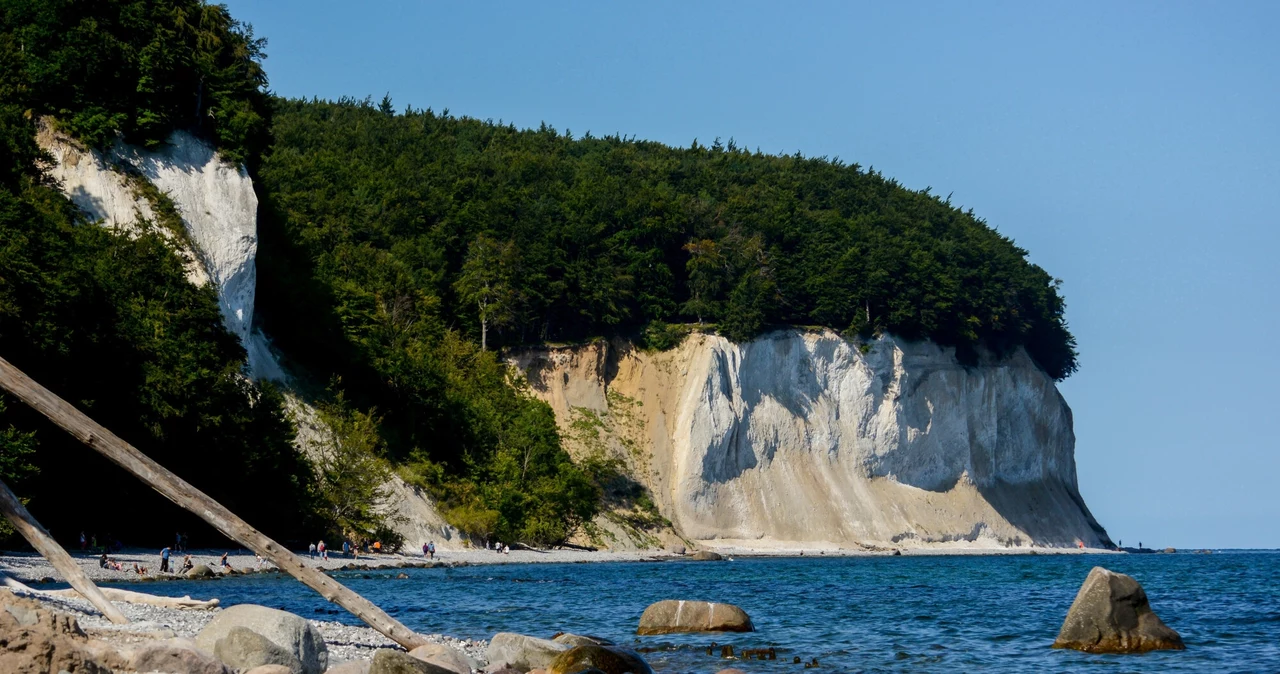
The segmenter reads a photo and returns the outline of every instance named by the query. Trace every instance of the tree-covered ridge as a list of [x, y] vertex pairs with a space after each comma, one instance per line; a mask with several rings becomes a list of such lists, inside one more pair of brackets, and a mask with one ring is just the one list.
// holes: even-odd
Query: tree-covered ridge
[[[136, 236], [119, 235], [88, 221], [39, 170], [45, 160], [35, 142], [35, 125], [18, 105], [0, 102], [0, 257], [0, 355], [134, 445], [267, 532], [294, 541], [331, 525], [319, 512], [311, 468], [292, 445], [294, 430], [276, 390], [254, 386], [243, 374], [245, 350], [225, 327], [212, 287], [196, 287], [187, 280], [181, 260], [155, 228]], [[69, 541], [80, 529], [133, 542], [188, 529], [207, 542], [202, 524], [19, 402], [0, 400], [0, 477], [13, 481], [41, 522]]]
[[112, 143], [118, 131], [130, 142], [153, 147], [176, 129], [188, 129], [215, 142], [225, 157], [238, 162], [250, 161], [266, 144], [269, 106], [266, 91], [266, 76], [261, 64], [265, 41], [255, 38], [250, 27], [233, 19], [225, 6], [193, 0], [0, 0], [0, 49], [9, 52], [6, 76], [19, 80], [11, 103], [20, 103], [37, 115], [51, 115], [71, 134], [98, 147]]
[[[774, 324], [815, 324], [864, 335], [883, 332], [955, 346], [963, 359], [981, 347], [1000, 354], [1021, 346], [1053, 377], [1063, 379], [1076, 369], [1076, 346], [1064, 320], [1064, 304], [1052, 276], [1026, 260], [1026, 252], [973, 216], [924, 191], [911, 191], [873, 171], [823, 158], [767, 155], [720, 143], [679, 148], [616, 137], [578, 139], [545, 126], [534, 131], [415, 109], [395, 114], [389, 102], [278, 100], [274, 115], [274, 146], [264, 160], [260, 178], [290, 239], [314, 265], [313, 278], [334, 301], [332, 332], [357, 349], [393, 326], [429, 322], [458, 327], [471, 337], [502, 345], [635, 332], [663, 322], [711, 322], [734, 340], [745, 340]], [[283, 304], [278, 332], [297, 324]]]

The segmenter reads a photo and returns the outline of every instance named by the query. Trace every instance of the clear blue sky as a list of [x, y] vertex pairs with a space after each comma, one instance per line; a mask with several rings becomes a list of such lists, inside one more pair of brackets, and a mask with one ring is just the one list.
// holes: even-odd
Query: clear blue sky
[[230, 9], [269, 40], [267, 66], [273, 90], [285, 96], [392, 96], [396, 106], [448, 108], [455, 114], [602, 134], [615, 132], [680, 145], [722, 137], [764, 151], [834, 156], [876, 168], [913, 188], [930, 187], [975, 212], [1030, 251], [1032, 260], [1063, 280], [1071, 328], [1080, 341], [1082, 370], [1060, 387], [1075, 412], [1079, 481], [1084, 498], [1115, 539], [1152, 546], [1280, 547], [1280, 343], [1280, 261], [1280, 3], [1109, 2], [1105, 3], [762, 3], [730, 2], [525, 4], [235, 0]]

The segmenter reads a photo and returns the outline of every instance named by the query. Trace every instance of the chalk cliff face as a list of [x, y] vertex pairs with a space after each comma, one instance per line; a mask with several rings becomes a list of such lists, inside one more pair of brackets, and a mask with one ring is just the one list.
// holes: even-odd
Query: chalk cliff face
[[161, 148], [153, 152], [120, 143], [107, 154], [84, 148], [74, 141], [51, 131], [46, 123], [38, 136], [41, 146], [56, 159], [50, 172], [70, 199], [86, 213], [104, 225], [135, 234], [144, 220], [155, 222], [155, 207], [135, 188], [134, 180], [147, 180], [169, 198], [183, 219], [187, 241], [175, 240], [172, 234], [159, 229], [188, 261], [188, 278], [195, 284], [214, 283], [227, 328], [237, 335], [247, 350], [250, 372], [257, 379], [281, 379], [283, 375], [263, 336], [252, 327], [256, 282], [257, 222], [257, 199], [246, 170], [223, 161], [210, 145], [184, 132], [175, 132]]
[[861, 347], [834, 334], [791, 330], [774, 333], [740, 346], [719, 337], [694, 334], [675, 350], [649, 355], [621, 343], [529, 351], [514, 358], [536, 393], [551, 403], [568, 437], [584, 416], [599, 420], [600, 438], [652, 492], [662, 512], [683, 536], [712, 546], [764, 548], [835, 548], [924, 546], [991, 547], [1103, 545], [1110, 542], [1084, 505], [1077, 489], [1071, 412], [1052, 381], [1024, 353], [966, 368], [957, 362], [952, 351], [884, 336]]
[[[156, 209], [138, 188], [137, 181], [146, 180], [171, 200], [182, 219], [186, 237], [181, 238], [161, 228], [156, 229], [187, 263], [188, 280], [198, 285], [214, 283], [226, 327], [239, 337], [248, 354], [249, 375], [255, 378], [282, 381], [288, 407], [298, 427], [296, 446], [314, 460], [330, 439], [314, 408], [290, 389], [289, 382], [263, 334], [252, 326], [256, 290], [257, 198], [246, 170], [223, 161], [208, 144], [184, 132], [175, 132], [162, 147], [153, 152], [120, 143], [107, 154], [90, 149], [52, 130], [46, 122], [39, 131], [38, 142], [55, 160], [50, 172], [75, 205], [103, 225], [133, 236], [141, 232], [143, 221], [156, 222]], [[395, 476], [387, 485], [389, 496], [386, 505], [409, 549], [420, 549], [423, 543], [433, 540], [442, 551], [462, 546], [456, 531], [443, 521], [429, 496]]]

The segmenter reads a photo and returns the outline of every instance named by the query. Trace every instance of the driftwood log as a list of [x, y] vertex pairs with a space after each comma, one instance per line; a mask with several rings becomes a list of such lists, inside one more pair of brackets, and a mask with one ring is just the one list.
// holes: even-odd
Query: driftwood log
[[34, 518], [4, 481], [0, 481], [0, 510], [13, 526], [72, 586], [82, 596], [87, 599], [113, 623], [124, 624], [130, 622], [119, 609], [114, 606], [71, 557]]
[[223, 534], [248, 548], [313, 589], [326, 599], [341, 606], [373, 628], [408, 650], [424, 645], [427, 641], [366, 599], [315, 569], [306, 566], [301, 559], [267, 536], [257, 530], [223, 506], [115, 435], [26, 375], [7, 361], [0, 357], [0, 386], [48, 418], [73, 436], [138, 478], [177, 505], [197, 515]]
[[[168, 597], [107, 587], [98, 588], [109, 601], [148, 605], [171, 608], [198, 610], [210, 610], [220, 605], [220, 600], [215, 598], [210, 600], [194, 600], [190, 596], [176, 597]], [[84, 597], [76, 589], [51, 590], [36, 590], [4, 574], [0, 574], [0, 586], [21, 594], [36, 597], [45, 596], [72, 599], [80, 599]]]

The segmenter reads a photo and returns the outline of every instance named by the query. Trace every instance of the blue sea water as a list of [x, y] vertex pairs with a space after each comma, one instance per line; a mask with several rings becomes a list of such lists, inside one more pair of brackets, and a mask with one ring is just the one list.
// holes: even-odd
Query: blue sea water
[[[919, 556], [856, 558], [744, 558], [716, 564], [678, 561], [643, 563], [537, 564], [407, 570], [410, 580], [394, 580], [395, 571], [338, 573], [342, 581], [417, 631], [485, 639], [502, 630], [548, 637], [560, 631], [602, 636], [639, 649], [659, 672], [715, 672], [730, 665], [749, 672], [810, 672], [792, 660], [818, 661], [821, 670], [832, 672], [1280, 672], [1280, 551], [1218, 551], [1213, 554], [979, 556]], [[1096, 565], [1132, 575], [1144, 585], [1156, 613], [1182, 635], [1188, 650], [1123, 656], [1086, 654], [1049, 648], [1087, 571]], [[357, 623], [350, 615], [289, 578], [274, 575], [207, 581], [139, 585], [143, 591], [172, 595], [217, 596], [227, 605], [251, 601], [319, 619]], [[758, 631], [746, 634], [637, 637], [634, 633], [641, 612], [649, 603], [670, 598], [734, 603], [749, 612]], [[775, 661], [728, 660], [706, 653], [711, 642], [736, 648], [776, 648]]]

